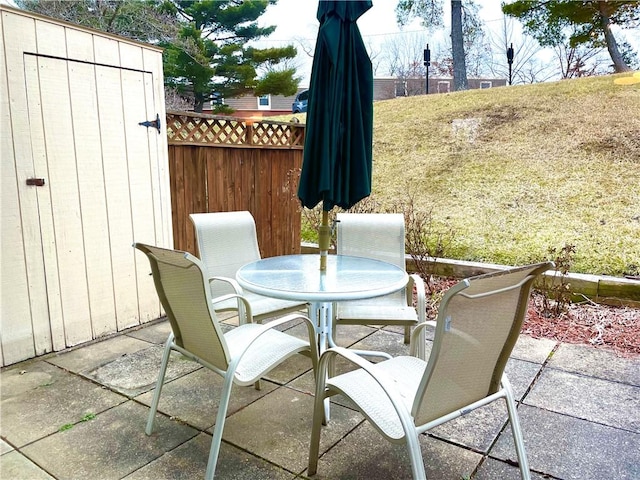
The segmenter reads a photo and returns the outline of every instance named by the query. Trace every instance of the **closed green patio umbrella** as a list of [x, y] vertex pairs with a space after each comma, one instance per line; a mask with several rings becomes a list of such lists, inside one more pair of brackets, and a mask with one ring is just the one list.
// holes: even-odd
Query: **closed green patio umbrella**
[[373, 79], [371, 62], [365, 48], [356, 20], [373, 5], [371, 1], [343, 1], [319, 0], [317, 17], [320, 23], [310, 82], [303, 164], [298, 191], [298, 196], [304, 207], [314, 208], [319, 202], [323, 203], [322, 225], [320, 231], [321, 270], [325, 268], [330, 234], [328, 223], [328, 212], [336, 205], [346, 210], [371, 193], [373, 109]]

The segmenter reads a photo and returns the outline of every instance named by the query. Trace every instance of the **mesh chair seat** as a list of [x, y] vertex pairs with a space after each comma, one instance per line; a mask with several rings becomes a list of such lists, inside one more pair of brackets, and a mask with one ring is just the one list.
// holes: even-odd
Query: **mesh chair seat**
[[[247, 291], [242, 291], [242, 294], [247, 300], [251, 306], [252, 315], [254, 319], [260, 320], [264, 318], [274, 317], [294, 311], [301, 311], [306, 309], [306, 304], [296, 301], [287, 301], [268, 297]], [[215, 311], [228, 311], [237, 309], [237, 300], [233, 298], [214, 304]]]
[[349, 319], [349, 324], [360, 324], [365, 325], [380, 324], [389, 325], [393, 324], [404, 325], [418, 325], [418, 315], [414, 307], [403, 305], [389, 305], [387, 300], [383, 300], [378, 304], [374, 303], [365, 305], [357, 304], [351, 304], [348, 302], [343, 302], [340, 306], [340, 319]]
[[224, 335], [231, 357], [239, 355], [246, 350], [236, 370], [234, 383], [241, 386], [251, 385], [262, 376], [262, 372], [269, 371], [286, 359], [296, 354], [309, 349], [309, 342], [272, 329], [265, 332], [252, 343], [251, 349], [247, 350], [248, 342], [252, 337], [251, 333], [262, 330], [263, 326], [259, 324], [245, 324], [233, 329]]
[[[405, 434], [398, 415], [386, 391], [391, 388], [401, 400], [405, 408], [410, 411], [421, 378], [426, 367], [426, 362], [416, 357], [405, 356], [392, 359], [371, 365], [370, 369], [374, 376], [361, 369], [354, 370], [339, 376], [328, 379], [327, 386], [329, 390], [338, 392], [348, 397], [356, 404], [358, 408], [388, 440], [398, 442], [403, 440]], [[376, 378], [385, 385], [386, 389], [377, 382]]]

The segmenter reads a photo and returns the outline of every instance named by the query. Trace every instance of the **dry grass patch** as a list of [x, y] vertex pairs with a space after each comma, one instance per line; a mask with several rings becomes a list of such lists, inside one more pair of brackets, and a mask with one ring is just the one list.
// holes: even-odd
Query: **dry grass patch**
[[[569, 244], [577, 246], [573, 272], [615, 275], [640, 275], [640, 84], [614, 84], [629, 73], [548, 83], [392, 99], [374, 103], [373, 168], [373, 198], [384, 210], [411, 196], [416, 209], [431, 213], [442, 231], [451, 230], [456, 234], [446, 254], [453, 258], [515, 265], [548, 258], [548, 250]], [[296, 114], [303, 123], [307, 114]]]
[[376, 103], [374, 109], [374, 196], [381, 204], [390, 204], [410, 193], [418, 208], [432, 211], [436, 220], [456, 233], [449, 254], [454, 258], [509, 264], [519, 264], [546, 258], [548, 249], [568, 244], [576, 245], [576, 259], [572, 271], [612, 275], [637, 274], [640, 267], [640, 111], [640, 90], [637, 85], [614, 85], [613, 80], [617, 75], [559, 82], [396, 99]]

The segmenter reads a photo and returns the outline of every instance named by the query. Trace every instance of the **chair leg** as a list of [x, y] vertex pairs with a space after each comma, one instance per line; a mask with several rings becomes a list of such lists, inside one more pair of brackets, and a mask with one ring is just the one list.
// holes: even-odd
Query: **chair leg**
[[413, 478], [415, 480], [426, 480], [426, 475], [422, 453], [420, 447], [418, 433], [414, 430], [405, 433], [409, 455], [410, 456]]
[[205, 480], [213, 480], [219, 454], [224, 426], [229, 403], [230, 396], [233, 385], [233, 372], [227, 372], [227, 375], [225, 376], [215, 424], [205, 477]]
[[311, 476], [316, 474], [319, 454], [319, 447], [321, 431], [324, 418], [324, 395], [318, 394], [318, 390], [317, 388], [315, 397], [314, 406], [313, 421], [311, 438], [309, 456], [308, 470], [307, 475]]
[[309, 453], [308, 476], [314, 475], [317, 471], [317, 466], [319, 454], [319, 445], [322, 425], [328, 424], [328, 416], [325, 416], [325, 401], [330, 401], [326, 397], [326, 391], [327, 371], [331, 363], [332, 358], [328, 358], [335, 355], [321, 355], [318, 363], [317, 370], [316, 385], [314, 399], [313, 421]]
[[506, 393], [505, 399], [507, 407], [511, 429], [516, 449], [521, 476], [522, 480], [531, 480], [527, 456], [525, 450], [524, 441], [516, 405], [512, 389], [509, 382], [505, 376], [502, 377], [502, 383]]
[[157, 410], [166, 372], [174, 339], [173, 333], [170, 333], [164, 348], [160, 370], [158, 376], [154, 393], [146, 425], [145, 432], [147, 435], [151, 435], [153, 429], [155, 417]]

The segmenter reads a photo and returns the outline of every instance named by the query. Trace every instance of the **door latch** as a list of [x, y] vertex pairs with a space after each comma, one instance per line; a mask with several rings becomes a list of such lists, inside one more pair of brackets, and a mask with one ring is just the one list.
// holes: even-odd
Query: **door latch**
[[161, 131], [161, 123], [160, 118], [158, 113], [155, 120], [140, 122], [139, 121], [139, 125], [147, 127], [147, 128], [152, 127], [156, 128], [159, 134]]
[[31, 186], [44, 186], [45, 184], [45, 179], [43, 178], [30, 178], [26, 179], [26, 185]]

